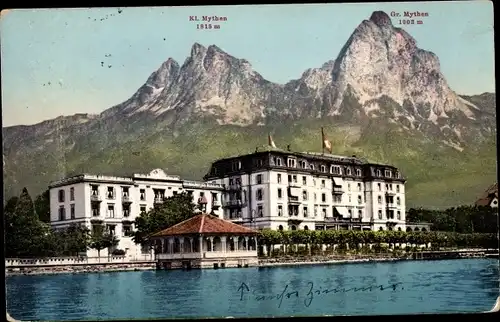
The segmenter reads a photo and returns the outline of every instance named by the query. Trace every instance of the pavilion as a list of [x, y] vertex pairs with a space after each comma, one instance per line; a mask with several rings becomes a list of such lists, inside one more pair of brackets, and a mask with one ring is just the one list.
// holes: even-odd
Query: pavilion
[[257, 232], [253, 230], [206, 213], [201, 213], [171, 227], [151, 235], [150, 239], [155, 247], [155, 257], [158, 269], [195, 268], [249, 267], [258, 265], [257, 244]]

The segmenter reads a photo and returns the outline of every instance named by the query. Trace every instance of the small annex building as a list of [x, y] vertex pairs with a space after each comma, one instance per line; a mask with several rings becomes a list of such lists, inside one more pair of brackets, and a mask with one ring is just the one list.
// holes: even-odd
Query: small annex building
[[258, 265], [257, 241], [257, 231], [242, 226], [205, 213], [201, 213], [173, 226], [149, 236], [155, 248], [155, 258], [158, 269], [198, 268], [250, 267]]

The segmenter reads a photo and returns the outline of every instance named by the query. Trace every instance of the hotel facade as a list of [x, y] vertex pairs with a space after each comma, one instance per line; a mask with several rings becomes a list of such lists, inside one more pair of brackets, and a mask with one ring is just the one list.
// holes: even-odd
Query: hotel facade
[[[135, 174], [131, 177], [119, 177], [85, 174], [71, 177], [51, 183], [49, 187], [50, 196], [51, 226], [56, 229], [66, 228], [72, 224], [82, 225], [92, 230], [94, 225], [104, 225], [107, 231], [117, 236], [119, 243], [115, 248], [125, 250], [128, 257], [139, 259], [148, 259], [151, 255], [150, 248], [142, 248], [134, 243], [130, 233], [135, 229], [134, 220], [141, 214], [162, 203], [167, 198], [182, 192], [187, 192], [193, 196], [193, 202], [199, 206], [201, 211], [208, 212], [220, 217], [221, 196], [223, 191], [223, 185], [202, 182], [183, 180], [179, 177], [168, 175], [161, 169], [156, 169], [147, 174]], [[88, 250], [86, 256], [93, 257], [97, 256], [96, 250]], [[101, 256], [108, 256], [108, 249], [100, 251]]]
[[[332, 229], [367, 230], [405, 230], [405, 180], [399, 170], [393, 166], [366, 162], [358, 158], [312, 153], [301, 153], [272, 149], [266, 149], [255, 153], [214, 161], [202, 182], [184, 180], [177, 176], [168, 175], [160, 169], [156, 169], [147, 174], [135, 174], [130, 177], [119, 177], [84, 174], [52, 182], [49, 187], [50, 194], [51, 226], [56, 229], [65, 228], [72, 224], [80, 224], [92, 230], [94, 225], [104, 225], [107, 230], [119, 238], [119, 244], [114, 248], [125, 250], [128, 258], [149, 258], [152, 254], [149, 248], [142, 248], [132, 241], [131, 234], [134, 230], [134, 221], [139, 215], [177, 193], [186, 192], [193, 196], [193, 202], [198, 205], [201, 211], [252, 229], [270, 228], [277, 230], [321, 230]], [[97, 250], [88, 250], [87, 257], [97, 256]], [[104, 257], [113, 249], [100, 251]]]
[[290, 152], [276, 149], [266, 149], [265, 151], [221, 160], [214, 162], [204, 180], [223, 185], [225, 189], [223, 204], [223, 218], [255, 229], [268, 228], [279, 230], [314, 230], [337, 229], [368, 230], [406, 230], [405, 221], [405, 180], [400, 171], [394, 166], [367, 162], [355, 157], [336, 156], [328, 154]]

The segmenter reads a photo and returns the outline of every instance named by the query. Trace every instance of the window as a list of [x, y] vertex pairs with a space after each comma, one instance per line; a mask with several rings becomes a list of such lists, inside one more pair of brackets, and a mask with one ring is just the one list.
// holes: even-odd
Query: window
[[361, 204], [363, 202], [362, 197], [361, 195], [358, 195], [358, 204]]
[[228, 185], [231, 186], [235, 185], [234, 184], [234, 180], [235, 179], [231, 178], [230, 177]]
[[282, 164], [282, 159], [281, 158], [277, 158], [276, 160], [276, 164], [277, 166], [281, 166]]
[[302, 183], [303, 185], [307, 185], [307, 177], [306, 176], [302, 176]]
[[387, 177], [391, 177], [392, 174], [390, 170], [385, 170], [385, 176]]
[[116, 217], [114, 215], [114, 205], [110, 205], [112, 204], [108, 205], [107, 217], [112, 218]]
[[108, 232], [109, 232], [110, 235], [114, 236], [115, 234], [115, 225], [107, 225], [107, 227], [106, 227]]
[[352, 211], [350, 208], [348, 211], [348, 215], [351, 219], [352, 215]]
[[322, 202], [326, 202], [326, 194], [324, 193], [322, 193]]
[[358, 217], [361, 218], [363, 217], [363, 213], [362, 210], [358, 210]]
[[303, 207], [303, 215], [304, 217], [308, 217], [308, 208], [307, 207]]
[[282, 178], [281, 174], [277, 174], [277, 182], [280, 183], [282, 182]]
[[351, 169], [349, 168], [346, 169], [346, 174], [350, 176], [351, 174]]
[[347, 185], [348, 191], [351, 191], [351, 186], [349, 182]]
[[382, 219], [383, 218], [382, 211], [383, 210], [378, 210], [378, 219]]
[[379, 194], [378, 199], [378, 204], [382, 204], [382, 198]]
[[260, 201], [263, 199], [263, 193], [262, 189], [258, 189], [257, 192], [257, 200]]
[[325, 188], [326, 184], [325, 180], [321, 180], [321, 188]]
[[114, 199], [114, 188], [112, 187], [108, 187], [107, 192], [107, 198], [110, 199]]
[[358, 191], [361, 191], [362, 189], [361, 183], [357, 183], [357, 187]]
[[301, 161], [300, 164], [302, 169], [307, 169], [307, 165], [306, 161]]
[[132, 228], [131, 225], [123, 225], [123, 237], [127, 237], [131, 236], [132, 232]]
[[174, 196], [177, 195], [178, 192], [177, 191], [173, 191], [173, 194]]
[[258, 205], [257, 208], [257, 213], [258, 217], [263, 217], [263, 207], [262, 205]]
[[288, 175], [288, 183], [291, 183], [292, 181], [292, 176], [290, 175]]
[[70, 207], [70, 217], [71, 219], [75, 219], [75, 204], [71, 204]]
[[381, 183], [377, 183], [378, 189], [378, 191], [381, 191]]
[[396, 199], [396, 204], [399, 205], [401, 204], [400, 198], [398, 196]]
[[145, 201], [146, 199], [146, 193], [145, 189], [140, 189], [140, 199], [141, 201]]
[[334, 174], [341, 174], [341, 170], [340, 166], [332, 165], [331, 168], [331, 173]]
[[282, 217], [281, 216], [283, 215], [283, 207], [282, 205], [278, 205], [278, 216]]
[[397, 211], [397, 219], [400, 220], [401, 220], [401, 212], [399, 211]]
[[305, 189], [302, 194], [303, 199], [304, 201], [307, 200], [308, 196], [307, 192]]
[[66, 220], [66, 217], [65, 210], [64, 206], [61, 206], [59, 209], [59, 220], [62, 221]]
[[98, 186], [96, 185], [91, 185], [91, 195], [94, 196], [98, 196]]
[[361, 169], [356, 169], [356, 175], [358, 176], [362, 176], [362, 172]]
[[296, 160], [291, 158], [290, 157], [287, 161], [288, 167], [295, 168], [296, 166]]
[[348, 195], [348, 201], [350, 204], [352, 200], [351, 195]]
[[322, 208], [322, 215], [323, 217], [327, 217], [327, 209], [326, 208]]
[[314, 202], [316, 202], [317, 198], [317, 194], [315, 193], [314, 192], [313, 197]]
[[65, 191], [61, 189], [61, 190], [58, 191], [58, 196], [59, 202], [64, 202], [65, 200]]
[[140, 211], [141, 213], [145, 213], [146, 211], [146, 206], [145, 205], [141, 205], [140, 207]]
[[376, 173], [376, 174], [379, 178], [381, 175], [381, 170], [377, 170]]
[[336, 203], [341, 203], [342, 201], [342, 196], [340, 195], [333, 195], [333, 202]]
[[263, 165], [263, 160], [262, 159], [258, 159], [257, 161], [257, 165], [258, 167], [262, 167]]
[[282, 189], [280, 188], [279, 187], [277, 191], [278, 199], [281, 199], [282, 197]]
[[211, 195], [212, 195], [212, 199], [213, 203], [216, 203], [218, 200], [218, 193], [216, 193], [212, 192]]
[[94, 206], [93, 204], [91, 211], [92, 211], [92, 216], [94, 217], [98, 217], [100, 214], [98, 206]]
[[123, 217], [129, 217], [130, 215], [130, 206], [124, 206], [123, 209]]
[[326, 166], [325, 165], [321, 165], [320, 168], [321, 172], [326, 172]]
[[293, 175], [292, 177], [293, 183], [297, 183], [297, 175]]
[[318, 214], [318, 206], [316, 205], [314, 205], [314, 216], [317, 216]]
[[310, 168], [311, 170], [315, 170], [315, 168], [314, 164], [310, 164]]
[[74, 187], [71, 187], [70, 190], [70, 201], [74, 201], [75, 197], [74, 192]]
[[122, 190], [122, 195], [124, 199], [127, 199], [129, 196], [129, 188], [127, 187], [123, 187]]
[[393, 189], [393, 184], [389, 184], [389, 190], [392, 191]]
[[400, 191], [400, 187], [398, 183], [396, 186], [396, 192], [399, 193]]
[[263, 175], [259, 174], [257, 175], [256, 176], [256, 180], [257, 184], [262, 184], [262, 176]]

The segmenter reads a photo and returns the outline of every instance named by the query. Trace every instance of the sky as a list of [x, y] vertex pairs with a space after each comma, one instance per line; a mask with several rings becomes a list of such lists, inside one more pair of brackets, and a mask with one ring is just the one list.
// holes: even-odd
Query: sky
[[[421, 18], [424, 24], [400, 25], [398, 16], [393, 18], [393, 24], [404, 29], [415, 38], [420, 48], [434, 52], [439, 57], [442, 71], [452, 89], [458, 93], [470, 95], [495, 91], [494, 58], [493, 7], [491, 1], [459, 1], [449, 2], [283, 5], [113, 8], [12, 10], [2, 11], [0, 18], [2, 97], [2, 126], [33, 124], [60, 116], [78, 113], [99, 113], [128, 99], [164, 61], [171, 57], [182, 65], [195, 42], [208, 46], [214, 44], [233, 56], [248, 60], [256, 71], [269, 81], [283, 83], [299, 78], [306, 69], [320, 66], [325, 62], [336, 58], [340, 50], [356, 27], [374, 11], [383, 9], [387, 14], [408, 11], [428, 12], [428, 17]], [[218, 23], [221, 29], [197, 30], [195, 21], [189, 21], [189, 16], [197, 16], [200, 20], [202, 15], [227, 17], [227, 21]]]

